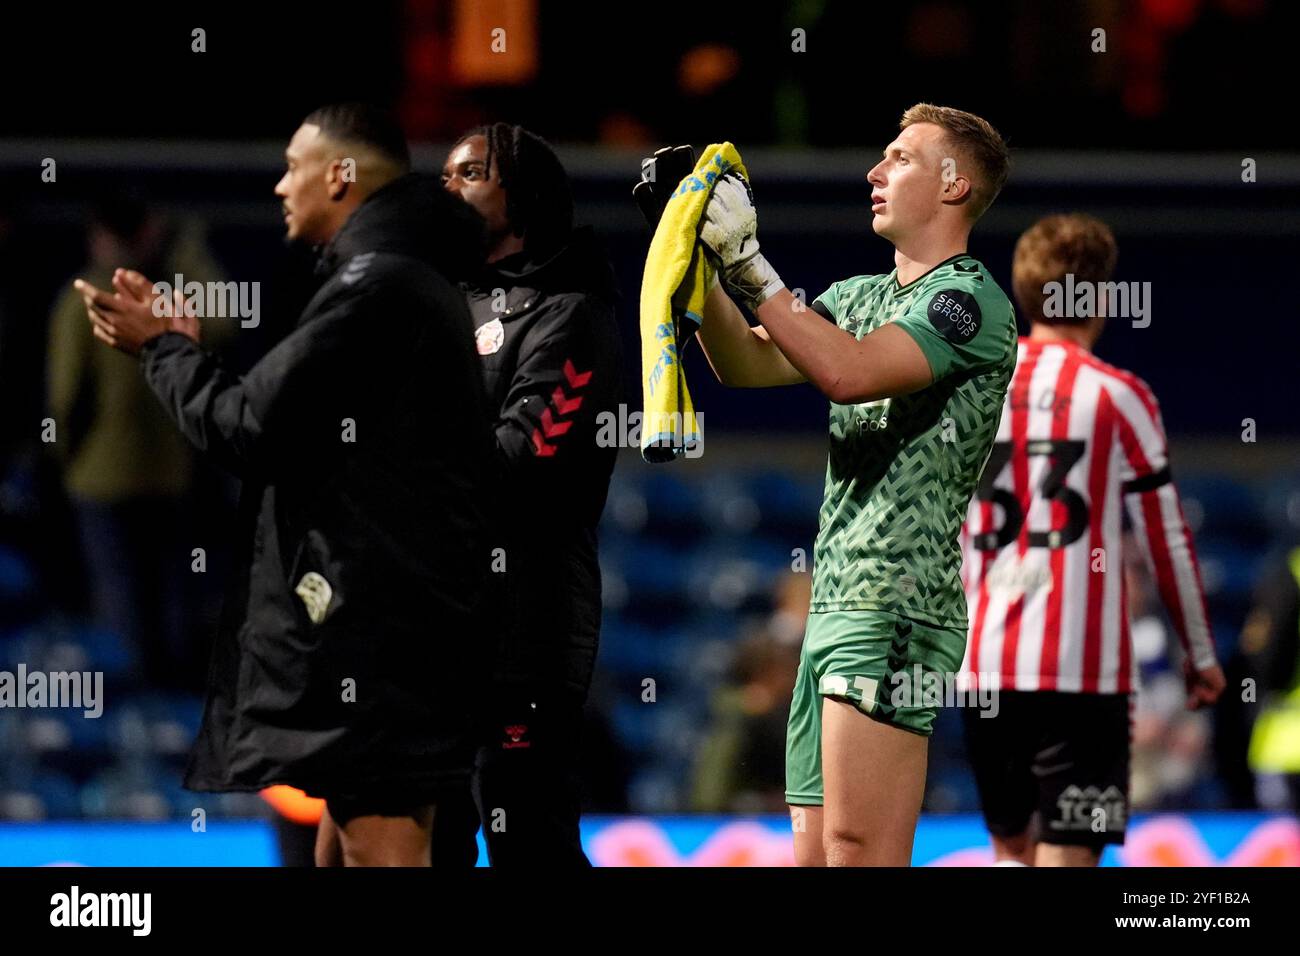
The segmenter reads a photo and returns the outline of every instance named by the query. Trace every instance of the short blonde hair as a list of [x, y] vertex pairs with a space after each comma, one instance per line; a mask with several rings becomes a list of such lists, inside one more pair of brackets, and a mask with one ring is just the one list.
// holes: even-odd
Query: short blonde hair
[[900, 131], [916, 123], [931, 123], [942, 128], [950, 142], [974, 164], [976, 175], [971, 177], [972, 189], [968, 210], [971, 221], [978, 220], [991, 205], [1003, 187], [1009, 175], [1010, 165], [1009, 151], [1003, 138], [993, 126], [981, 117], [955, 108], [919, 103], [906, 110], [899, 123]]
[[1073, 274], [1076, 281], [1107, 282], [1113, 273], [1117, 259], [1117, 246], [1110, 228], [1096, 217], [1080, 213], [1049, 215], [1036, 222], [1019, 237], [1014, 252], [1012, 275], [1013, 292], [1020, 309], [1032, 322], [1048, 324], [1068, 324], [1082, 322], [1087, 318], [1045, 317], [1043, 309], [1047, 294], [1044, 287], [1053, 282], [1063, 282], [1067, 274]]

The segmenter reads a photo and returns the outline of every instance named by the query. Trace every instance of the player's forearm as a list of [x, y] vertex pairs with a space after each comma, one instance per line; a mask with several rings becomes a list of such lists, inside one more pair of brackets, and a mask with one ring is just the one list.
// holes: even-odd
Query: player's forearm
[[1174, 569], [1174, 580], [1165, 583], [1164, 600], [1168, 606], [1182, 605], [1178, 616], [1183, 624], [1182, 640], [1186, 651], [1199, 670], [1217, 665], [1217, 654], [1210, 627], [1198, 563], [1190, 531], [1180, 517], [1178, 530], [1169, 529], [1169, 552]]
[[890, 322], [859, 339], [805, 306], [785, 288], [758, 306], [756, 313], [762, 326], [792, 366], [835, 404], [855, 404], [910, 394], [931, 384], [933, 376], [925, 355], [910, 335]]
[[719, 284], [709, 294], [705, 303], [703, 321], [697, 337], [714, 373], [722, 384], [734, 387], [762, 387], [798, 381], [789, 365], [772, 342], [758, 336]]
[[850, 363], [846, 361], [855, 351], [856, 341], [846, 333], [809, 310], [787, 289], [782, 289], [757, 307], [755, 314], [771, 339], [793, 366], [832, 401], [840, 401], [841, 387], [848, 373]]
[[1167, 482], [1160, 486], [1134, 494], [1127, 503], [1140, 512], [1146, 535], [1146, 552], [1155, 573], [1157, 588], [1174, 624], [1184, 648], [1199, 669], [1216, 664], [1215, 648], [1210, 630], [1195, 548], [1190, 531], [1183, 518], [1180, 500], [1174, 484]]

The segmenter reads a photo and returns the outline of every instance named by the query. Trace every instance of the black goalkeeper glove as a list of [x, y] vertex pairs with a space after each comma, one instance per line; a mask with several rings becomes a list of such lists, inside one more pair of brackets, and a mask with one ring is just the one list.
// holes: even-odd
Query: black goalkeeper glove
[[683, 178], [694, 170], [696, 162], [695, 150], [689, 144], [658, 149], [652, 157], [641, 159], [641, 179], [633, 189], [633, 196], [644, 217], [652, 229], [656, 228], [667, 202]]

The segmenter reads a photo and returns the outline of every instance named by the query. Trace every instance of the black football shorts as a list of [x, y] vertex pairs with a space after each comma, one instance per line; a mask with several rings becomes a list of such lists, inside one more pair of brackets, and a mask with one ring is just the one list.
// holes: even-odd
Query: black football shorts
[[1000, 691], [995, 717], [979, 707], [962, 709], [967, 748], [974, 770], [986, 825], [993, 836], [1008, 837], [1026, 832], [1034, 821], [1036, 838], [1044, 843], [1095, 847], [1123, 843], [1129, 812], [1130, 723], [1130, 694]]

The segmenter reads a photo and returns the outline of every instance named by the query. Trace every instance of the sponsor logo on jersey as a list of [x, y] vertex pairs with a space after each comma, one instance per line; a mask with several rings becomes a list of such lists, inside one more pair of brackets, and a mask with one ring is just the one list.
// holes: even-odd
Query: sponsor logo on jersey
[[950, 289], [938, 292], [931, 299], [926, 312], [933, 327], [949, 341], [964, 344], [972, 340], [979, 330], [981, 323], [981, 312], [975, 297], [968, 292]]
[[504, 326], [498, 317], [478, 328], [475, 332], [476, 350], [481, 357], [497, 352], [503, 343], [504, 335]]
[[1032, 562], [1020, 560], [1013, 555], [997, 562], [987, 573], [986, 580], [989, 589], [1024, 594], [1032, 593], [1038, 590], [1053, 587], [1054, 579], [1050, 567]]

